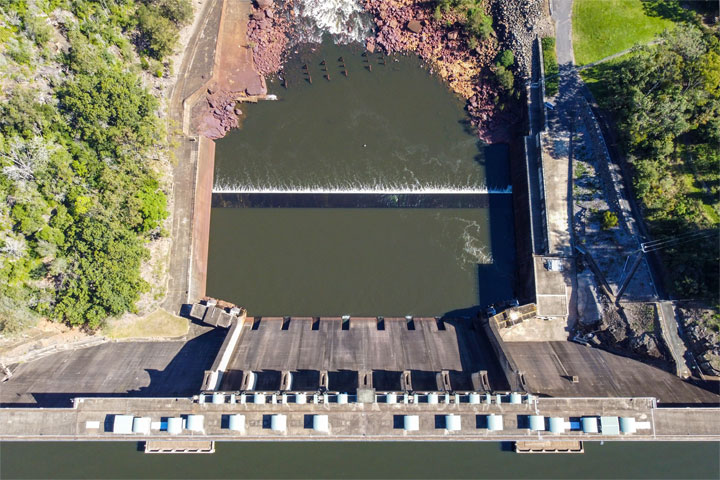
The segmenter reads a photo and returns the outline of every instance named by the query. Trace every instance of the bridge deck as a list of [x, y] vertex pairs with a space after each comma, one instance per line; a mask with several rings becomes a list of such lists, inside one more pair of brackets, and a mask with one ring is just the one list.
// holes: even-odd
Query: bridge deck
[[[499, 405], [442, 404], [436, 405], [340, 404], [312, 405], [199, 404], [187, 398], [147, 399], [93, 398], [79, 401], [76, 409], [0, 409], [0, 440], [165, 440], [171, 438], [177, 440], [340, 440], [435, 440], [439, 439], [489, 441], [548, 439], [559, 440], [720, 440], [720, 408], [671, 409], [653, 408], [653, 400], [648, 398], [538, 399], [537, 404]], [[528, 415], [537, 413], [546, 417], [559, 416], [567, 420], [586, 415], [631, 416], [648, 425], [632, 434], [608, 435], [570, 431], [557, 435], [529, 430], [526, 420]], [[111, 433], [114, 417], [117, 413], [151, 417], [153, 422], [160, 422], [168, 417], [191, 414], [204, 415], [204, 433], [191, 433], [187, 430], [172, 436], [165, 431], [151, 430], [150, 434], [123, 435]], [[224, 428], [227, 414], [245, 414], [246, 432], [240, 433]], [[312, 414], [328, 414], [330, 433], [316, 432], [312, 427]], [[287, 416], [287, 432], [276, 432], [270, 429], [269, 415], [279, 413]], [[485, 418], [490, 413], [503, 415], [504, 431], [488, 432]], [[451, 412], [461, 417], [461, 430], [449, 432], [445, 429], [443, 416]], [[419, 416], [419, 430], [407, 432], [402, 427], [402, 417], [405, 413]]]

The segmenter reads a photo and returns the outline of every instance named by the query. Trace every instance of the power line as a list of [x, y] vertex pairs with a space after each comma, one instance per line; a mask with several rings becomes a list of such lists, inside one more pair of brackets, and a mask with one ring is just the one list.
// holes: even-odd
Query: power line
[[641, 244], [642, 251], [646, 253], [662, 249], [684, 243], [695, 240], [699, 240], [711, 236], [715, 235], [719, 232], [716, 230], [714, 231], [710, 231], [698, 232], [694, 235], [690, 235], [682, 237], [674, 237], [649, 246], [645, 244]]

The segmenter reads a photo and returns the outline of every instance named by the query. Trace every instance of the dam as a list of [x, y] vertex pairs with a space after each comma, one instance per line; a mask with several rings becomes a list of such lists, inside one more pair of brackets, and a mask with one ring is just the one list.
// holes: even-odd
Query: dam
[[[531, 295], [516, 287], [529, 278], [516, 268], [521, 253], [516, 250], [517, 198], [525, 193], [511, 177], [515, 146], [482, 146], [466, 128], [461, 105], [410, 56], [369, 71], [361, 54], [326, 44], [321, 50], [300, 53], [294, 64], [311, 62], [319, 70], [319, 58], [354, 57], [358, 63], [349, 78], [361, 75], [368, 87], [343, 90], [340, 81], [310, 84], [296, 71], [285, 94], [277, 83], [278, 100], [244, 106], [243, 129], [217, 143], [215, 168], [197, 172], [209, 186], [200, 200], [210, 213], [207, 277], [184, 293], [189, 299], [183, 310], [204, 333], [194, 338], [202, 347], [155, 342], [106, 346], [53, 361], [58, 382], [39, 387], [40, 370], [23, 364], [3, 387], [0, 436], [2, 440], [247, 441], [277, 440], [556, 441], [719, 440], [717, 395], [642, 363], [570, 342], [503, 342], [499, 324], [488, 317], [486, 306], [503, 304], [511, 312], [514, 298], [533, 308], [547, 318], [566, 320], [570, 295], [561, 275], [546, 271]], [[397, 105], [381, 93], [394, 83], [393, 95], [412, 111], [385, 110], [391, 126], [367, 108]], [[219, 306], [212, 296], [241, 305], [244, 309]], [[357, 124], [362, 118], [373, 132], [362, 136]], [[139, 358], [117, 369], [117, 358], [135, 358]], [[403, 87], [430, 88], [432, 95]], [[341, 125], [351, 125], [353, 130], [337, 133]], [[346, 92], [360, 92], [344, 103]], [[101, 356], [104, 362], [82, 368]], [[291, 96], [306, 105], [291, 104]]]

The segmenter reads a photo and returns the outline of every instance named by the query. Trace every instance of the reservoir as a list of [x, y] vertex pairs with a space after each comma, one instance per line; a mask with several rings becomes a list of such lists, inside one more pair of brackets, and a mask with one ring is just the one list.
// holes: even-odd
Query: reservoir
[[412, 443], [327, 443], [323, 442], [219, 443], [213, 455], [153, 455], [140, 453], [135, 442], [4, 443], [1, 447], [0, 477], [5, 478], [269, 478], [580, 478], [653, 478], [713, 479], [719, 476], [720, 445], [716, 443], [646, 443], [628, 442], [585, 443], [585, 453], [572, 455], [522, 455], [514, 453], [504, 445], [493, 443], [424, 442]]
[[439, 316], [460, 310], [470, 312], [483, 305], [513, 298], [514, 231], [507, 147], [483, 145], [469, 128], [463, 100], [454, 95], [413, 56], [364, 55], [358, 47], [338, 46], [327, 40], [321, 45], [298, 47], [282, 78], [269, 85], [277, 100], [245, 105], [242, 127], [216, 143], [215, 191], [224, 195], [252, 193], [253, 202], [212, 209], [208, 267], [207, 295], [245, 306], [250, 315], [288, 315]]

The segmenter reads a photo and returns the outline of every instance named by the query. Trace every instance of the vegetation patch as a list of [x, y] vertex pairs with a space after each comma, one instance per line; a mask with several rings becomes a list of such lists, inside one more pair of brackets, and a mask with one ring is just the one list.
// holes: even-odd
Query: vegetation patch
[[666, 10], [655, 4], [661, 3], [676, 4], [676, 0], [649, 1], [637, 0], [575, 0], [573, 4], [573, 47], [576, 63], [580, 65], [594, 62], [639, 44], [645, 44], [651, 41], [660, 33], [673, 27], [675, 18], [667, 18]]
[[599, 65], [585, 74], [596, 81], [591, 87], [601, 107], [611, 112], [616, 121], [623, 148], [634, 171], [634, 189], [654, 239], [666, 239], [659, 250], [668, 276], [665, 283], [678, 298], [701, 298], [714, 305], [718, 304], [720, 254], [718, 244], [718, 197], [720, 193], [720, 53], [720, 38], [717, 32], [686, 24], [663, 34], [661, 44], [638, 48], [630, 55], [611, 63]]
[[189, 324], [188, 320], [171, 314], [164, 310], [160, 309], [145, 317], [128, 316], [125, 318], [109, 320], [103, 328], [103, 333], [108, 337], [114, 339], [149, 338], [168, 338], [181, 337], [187, 334], [189, 328]]
[[[101, 2], [89, 0], [20, 1], [0, 0], [0, 63], [3, 67], [0, 100], [0, 320], [0, 330], [17, 330], [33, 323], [39, 316], [97, 329], [106, 318], [133, 311], [140, 294], [149, 288], [141, 277], [140, 266], [148, 257], [147, 242], [164, 234], [160, 226], [167, 215], [167, 198], [161, 187], [158, 164], [167, 153], [166, 125], [159, 119], [160, 102], [149, 90], [142, 77], [141, 55], [151, 54], [158, 63], [174, 50], [178, 28], [192, 16], [190, 0], [108, 0]], [[165, 26], [166, 49], [155, 49], [143, 22], [153, 16]]]
[[556, 42], [554, 37], [547, 37], [541, 39], [545, 77], [545, 92], [547, 97], [552, 97], [558, 93], [559, 77], [559, 68], [557, 60], [556, 47]]

